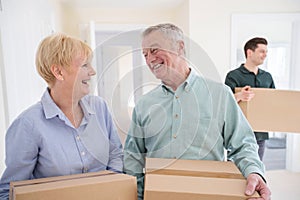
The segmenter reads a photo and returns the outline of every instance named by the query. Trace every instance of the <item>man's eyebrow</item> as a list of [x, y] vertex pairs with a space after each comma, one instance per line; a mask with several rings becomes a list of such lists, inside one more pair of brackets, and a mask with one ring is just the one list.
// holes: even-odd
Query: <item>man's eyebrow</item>
[[149, 46], [143, 47], [145, 50], [147, 48], [160, 47], [159, 43], [154, 43]]

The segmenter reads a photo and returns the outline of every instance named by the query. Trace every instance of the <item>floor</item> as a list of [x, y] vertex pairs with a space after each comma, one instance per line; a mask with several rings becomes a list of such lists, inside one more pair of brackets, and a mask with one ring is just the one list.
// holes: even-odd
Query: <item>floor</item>
[[[269, 138], [271, 139], [267, 140], [264, 157], [263, 156], [263, 161], [265, 165], [267, 171], [272, 170], [282, 170], [286, 168], [286, 149], [284, 144], [284, 146], [280, 143], [277, 141], [280, 139], [274, 138]], [[285, 143], [285, 139], [283, 138], [279, 140], [283, 140]]]
[[270, 171], [266, 171], [266, 177], [270, 188], [272, 193], [272, 200], [299, 200], [300, 198], [299, 182], [300, 178], [300, 173], [293, 173], [286, 170], [272, 170]]
[[300, 200], [300, 192], [299, 188], [300, 178], [300, 173], [294, 173], [286, 170], [286, 150], [284, 145], [277, 143], [278, 146], [274, 145], [266, 145], [265, 153], [263, 161], [265, 165], [266, 169], [266, 175], [267, 181], [272, 193], [272, 200], [281, 200], [285, 199], [292, 200]]

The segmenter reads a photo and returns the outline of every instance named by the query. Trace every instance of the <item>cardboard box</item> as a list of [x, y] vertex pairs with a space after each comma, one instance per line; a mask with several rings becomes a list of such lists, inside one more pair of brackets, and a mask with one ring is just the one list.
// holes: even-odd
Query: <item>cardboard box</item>
[[56, 199], [71, 200], [97, 200], [101, 199], [120, 200], [133, 200], [137, 199], [137, 190], [136, 179], [135, 177], [123, 174], [119, 174], [108, 171], [102, 171], [100, 172], [80, 174], [65, 176], [46, 178], [29, 180], [23, 181], [11, 182], [10, 191], [10, 200], [52, 200]]
[[[246, 185], [246, 180], [234, 163], [230, 162], [199, 160], [181, 160], [154, 158], [146, 158], [144, 193], [144, 200], [189, 200], [203, 199], [206, 200], [229, 200], [245, 199], [249, 198], [244, 194]], [[253, 197], [260, 197], [256, 191]]]
[[146, 165], [145, 169], [147, 174], [157, 174], [174, 175], [195, 176], [208, 177], [231, 178], [244, 179], [244, 177], [234, 163], [230, 162], [217, 161], [199, 160], [190, 160], [172, 159], [150, 158], [146, 158]]
[[[148, 174], [145, 178], [145, 187], [144, 200], [206, 200], [242, 200], [250, 198], [244, 194], [245, 189], [246, 185], [246, 180], [240, 179], [216, 178], [203, 177], [183, 176], [170, 175], [152, 174]], [[259, 197], [257, 193], [252, 197]]]
[[[238, 102], [244, 114], [252, 127], [254, 131], [264, 131], [285, 132], [300, 133], [300, 100], [300, 91], [284, 90], [273, 89], [255, 88], [251, 88], [255, 94], [255, 97], [251, 101], [247, 102]], [[235, 88], [236, 92], [242, 88]]]

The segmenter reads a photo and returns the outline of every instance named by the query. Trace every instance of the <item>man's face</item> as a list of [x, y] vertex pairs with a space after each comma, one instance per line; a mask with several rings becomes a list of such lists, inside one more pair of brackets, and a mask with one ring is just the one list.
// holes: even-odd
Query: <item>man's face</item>
[[251, 59], [252, 63], [257, 64], [255, 65], [259, 65], [263, 64], [264, 61], [267, 55], [267, 45], [262, 44], [258, 44], [256, 49], [254, 51], [250, 50], [249, 49], [249, 53], [248, 58]]
[[178, 61], [179, 58], [175, 48], [176, 44], [172, 44], [171, 40], [166, 38], [163, 34], [158, 31], [155, 31], [144, 37], [142, 42], [143, 54], [145, 58], [147, 64], [152, 73], [159, 79], [163, 81], [163, 80], [168, 78], [173, 73], [176, 68]]

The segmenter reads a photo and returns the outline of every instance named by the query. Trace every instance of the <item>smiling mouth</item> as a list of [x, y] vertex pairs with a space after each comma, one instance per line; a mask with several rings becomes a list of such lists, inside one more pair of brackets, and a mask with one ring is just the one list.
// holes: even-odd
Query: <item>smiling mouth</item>
[[161, 67], [163, 64], [161, 63], [162, 64], [158, 64], [152, 65], [152, 69], [155, 70]]
[[82, 83], [88, 85], [89, 81], [90, 80], [86, 80], [82, 81]]

